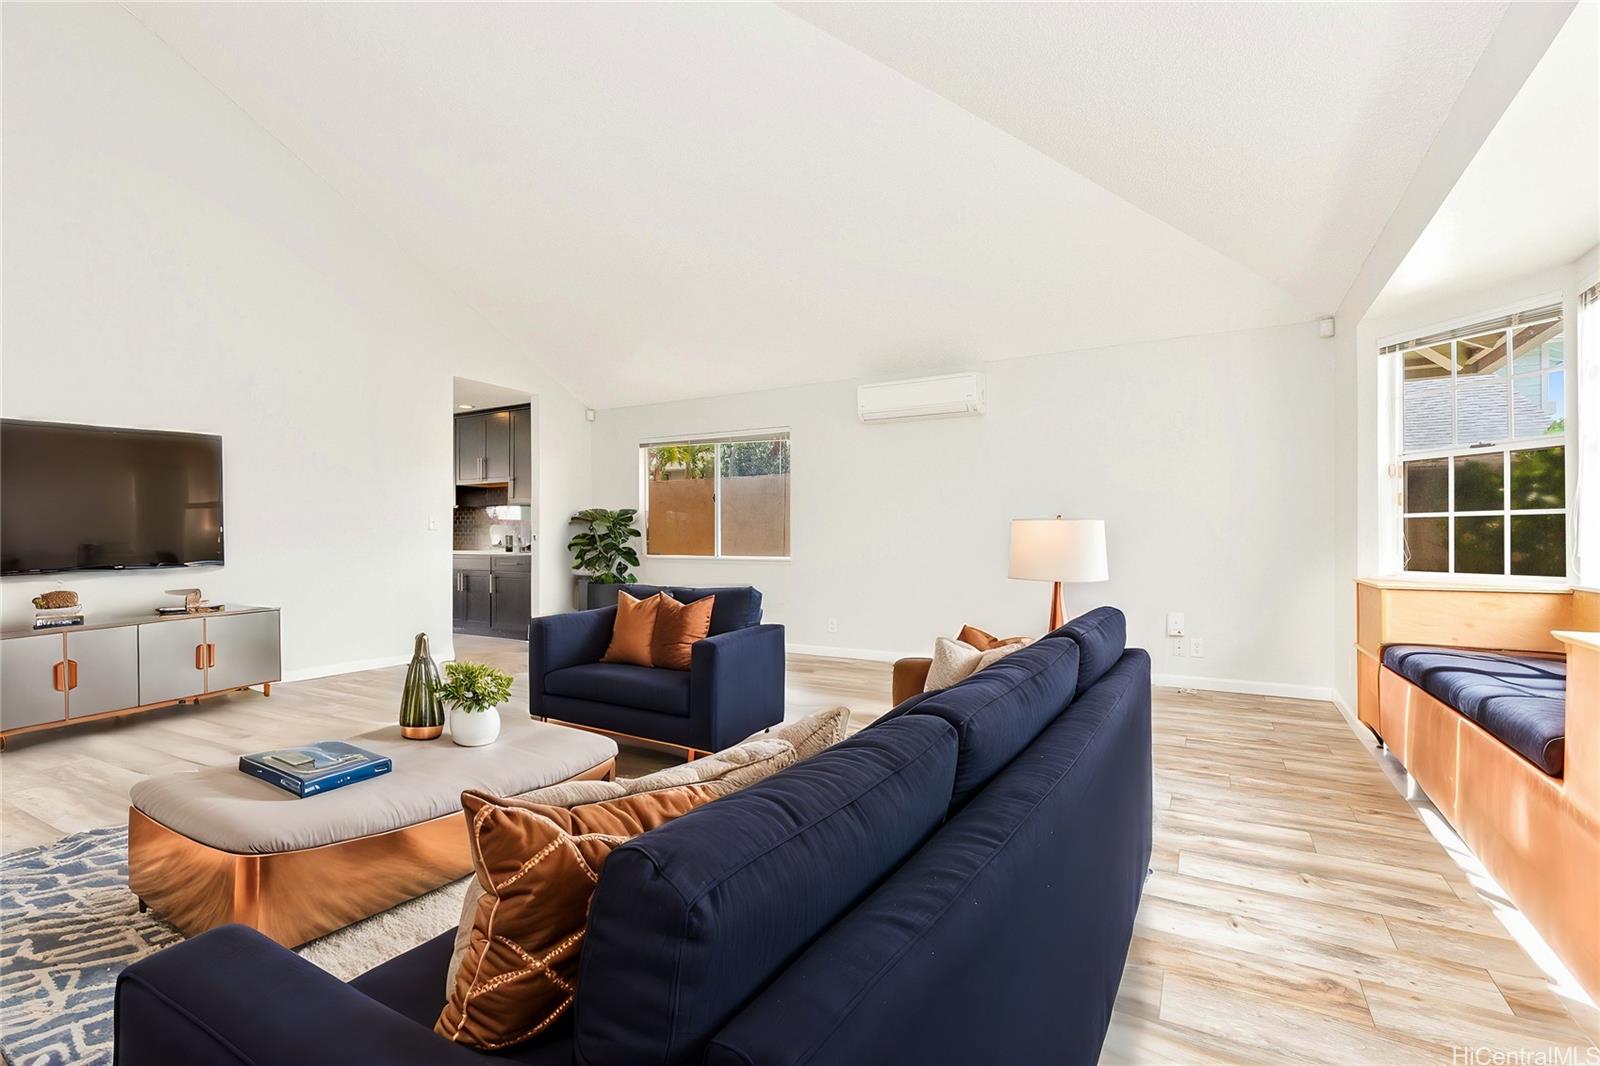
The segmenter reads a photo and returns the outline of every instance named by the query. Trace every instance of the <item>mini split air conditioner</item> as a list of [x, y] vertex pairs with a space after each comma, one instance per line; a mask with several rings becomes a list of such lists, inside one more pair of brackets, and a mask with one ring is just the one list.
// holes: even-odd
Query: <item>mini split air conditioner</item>
[[866, 423], [957, 415], [981, 415], [987, 407], [983, 374], [969, 372], [899, 381], [858, 386], [858, 417]]

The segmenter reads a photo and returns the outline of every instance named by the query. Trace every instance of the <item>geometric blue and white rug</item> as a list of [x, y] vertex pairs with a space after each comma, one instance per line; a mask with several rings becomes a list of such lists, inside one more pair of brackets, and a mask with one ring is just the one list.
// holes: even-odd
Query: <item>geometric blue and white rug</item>
[[[127, 888], [126, 825], [73, 834], [55, 843], [0, 855], [0, 1053], [11, 1066], [108, 1066], [112, 1062], [115, 984], [122, 968], [184, 937], [153, 912], [139, 913], [136, 897]], [[457, 924], [464, 880], [299, 948], [300, 954], [345, 980]]]
[[183, 937], [153, 913], [139, 913], [136, 899], [127, 888], [125, 825], [74, 834], [54, 844], [11, 853], [0, 859], [0, 1047], [8, 1062], [21, 1066], [110, 1062], [113, 1036], [111, 1004], [117, 977], [123, 967]]

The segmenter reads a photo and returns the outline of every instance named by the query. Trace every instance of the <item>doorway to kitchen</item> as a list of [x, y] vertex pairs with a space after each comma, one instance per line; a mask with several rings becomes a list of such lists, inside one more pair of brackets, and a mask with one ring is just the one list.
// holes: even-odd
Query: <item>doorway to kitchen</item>
[[452, 394], [454, 502], [452, 521], [452, 584], [453, 628], [456, 633], [502, 637], [525, 641], [533, 604], [537, 602], [537, 524], [536, 405], [530, 393], [456, 377]]

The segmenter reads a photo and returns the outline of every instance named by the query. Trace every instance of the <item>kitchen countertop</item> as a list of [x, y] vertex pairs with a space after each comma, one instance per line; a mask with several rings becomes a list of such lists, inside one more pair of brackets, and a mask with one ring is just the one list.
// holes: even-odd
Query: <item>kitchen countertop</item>
[[520, 556], [531, 557], [531, 550], [523, 550], [511, 552], [496, 548], [487, 549], [453, 549], [453, 555], [494, 556]]

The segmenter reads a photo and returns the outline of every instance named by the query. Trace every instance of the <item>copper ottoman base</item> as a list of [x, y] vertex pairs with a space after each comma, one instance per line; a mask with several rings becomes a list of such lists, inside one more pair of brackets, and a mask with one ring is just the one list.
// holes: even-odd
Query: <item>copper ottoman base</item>
[[[472, 870], [465, 816], [459, 812], [387, 832], [312, 848], [265, 854], [242, 854], [223, 851], [186, 837], [130, 806], [128, 845], [130, 890], [147, 906], [188, 936], [228, 923], [246, 924], [287, 947], [295, 947], [471, 874]], [[614, 758], [567, 780], [611, 779], [616, 771]]]

